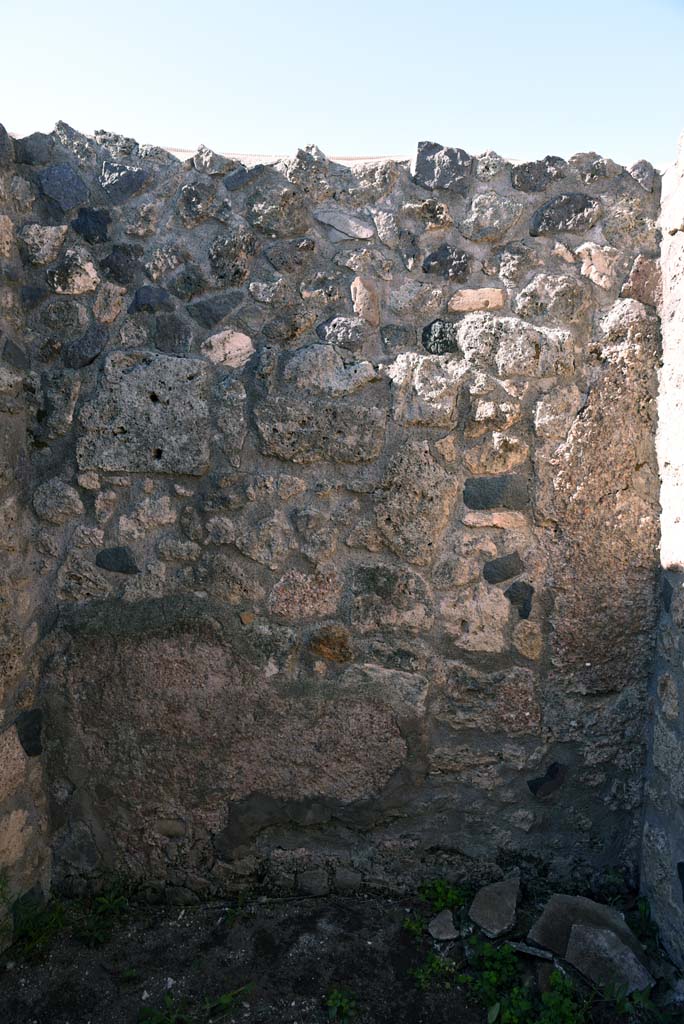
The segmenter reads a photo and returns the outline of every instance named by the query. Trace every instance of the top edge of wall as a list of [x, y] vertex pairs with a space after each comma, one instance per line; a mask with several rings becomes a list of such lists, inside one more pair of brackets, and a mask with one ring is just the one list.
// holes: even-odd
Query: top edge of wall
[[[150, 150], [161, 150], [167, 152], [181, 160], [189, 159], [202, 149], [208, 149], [223, 158], [238, 160], [247, 166], [259, 163], [271, 164], [291, 159], [302, 149], [309, 149], [321, 152], [316, 145], [308, 145], [288, 153], [246, 153], [214, 150], [201, 144], [194, 148], [188, 148], [169, 145], [159, 145], [152, 143], [140, 143], [136, 140], [117, 135], [118, 133], [102, 131], [100, 134], [119, 138], [139, 148]], [[384, 154], [362, 155], [334, 154], [320, 153], [328, 160], [342, 164], [361, 164], [391, 161], [409, 163], [415, 154]], [[530, 157], [506, 157], [491, 150], [487, 150], [473, 155], [480, 158], [491, 155], [495, 155], [514, 165], [528, 162], [536, 158]], [[663, 175], [681, 160], [681, 152], [679, 156], [665, 161], [649, 161], [658, 173]], [[64, 126], [75, 134], [97, 142], [96, 134], [81, 132], [62, 122], [58, 122], [52, 132]], [[16, 140], [26, 137], [23, 133], [10, 131], [9, 135]], [[684, 138], [683, 132], [680, 141], [680, 149]]]

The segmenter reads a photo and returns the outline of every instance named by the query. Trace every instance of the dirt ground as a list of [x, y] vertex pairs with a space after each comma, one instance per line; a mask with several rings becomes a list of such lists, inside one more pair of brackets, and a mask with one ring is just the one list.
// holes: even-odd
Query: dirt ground
[[[465, 964], [463, 940], [435, 943], [423, 926], [433, 910], [418, 901], [356, 896], [330, 896], [322, 898], [255, 898], [237, 906], [225, 903], [185, 907], [151, 907], [110, 897], [108, 907], [73, 905], [27, 929], [23, 945], [13, 946], [0, 956], [0, 1024], [212, 1024], [223, 1020], [259, 1024], [320, 1024], [332, 1020], [362, 1024], [485, 1024], [491, 1008], [481, 1005], [455, 975], [430, 975], [428, 984], [419, 975], [438, 956], [453, 964]], [[557, 1024], [599, 1021], [603, 1023], [684, 1020], [684, 1009], [681, 1017], [622, 1014], [597, 1003], [586, 1016], [559, 1018]], [[543, 972], [554, 966], [522, 955], [520, 980], [538, 986]], [[537, 1012], [514, 1018], [515, 1024], [537, 1024]], [[515, 935], [523, 938], [528, 924], [522, 913]], [[464, 909], [459, 920], [467, 922]]]
[[145, 1007], [165, 1009], [165, 1002], [194, 1014], [208, 1001], [246, 986], [230, 1019], [263, 1024], [328, 1021], [327, 997], [336, 990], [354, 998], [357, 1021], [417, 1022], [479, 1024], [483, 1014], [459, 1008], [455, 992], [422, 993], [409, 971], [421, 961], [411, 937], [402, 926], [408, 907], [382, 900], [336, 897], [324, 899], [269, 900], [251, 904], [237, 912], [218, 905], [177, 909], [152, 909], [142, 915], [135, 914], [100, 948], [88, 948], [71, 935], [58, 936], [50, 951], [31, 962], [12, 961], [10, 949], [3, 960], [11, 965], [0, 976], [0, 1022], [10, 1024], [134, 1024]]

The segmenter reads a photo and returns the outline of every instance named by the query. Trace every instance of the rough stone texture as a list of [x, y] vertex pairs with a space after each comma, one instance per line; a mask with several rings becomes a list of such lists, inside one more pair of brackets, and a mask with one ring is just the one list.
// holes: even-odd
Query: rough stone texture
[[485, 886], [478, 891], [469, 909], [469, 918], [489, 936], [495, 938], [509, 931], [515, 923], [520, 883], [518, 878], [511, 878]]
[[[202, 150], [183, 165], [167, 152], [104, 132], [89, 139], [60, 124], [54, 133], [6, 146], [0, 166], [0, 241], [4, 273], [0, 356], [0, 736], [31, 708], [43, 711], [42, 746], [1, 808], [13, 895], [47, 882], [48, 845], [58, 886], [79, 891], [105, 870], [125, 871], [178, 890], [212, 893], [264, 881], [285, 890], [326, 891], [340, 871], [360, 886], [396, 888], [445, 874], [500, 880], [502, 861], [517, 855], [579, 885], [615, 862], [637, 870], [647, 684], [655, 633], [659, 487], [654, 452], [659, 177], [648, 191], [635, 176], [590, 154], [515, 167], [494, 153], [480, 159], [437, 143], [421, 143], [415, 161], [338, 166], [312, 147], [287, 160], [250, 168]], [[655, 771], [680, 771], [670, 685]], [[654, 823], [647, 847], [684, 862], [684, 851], [669, 851]], [[567, 766], [541, 785], [551, 765]]]
[[182, 360], [146, 352], [121, 353], [108, 356], [102, 371], [101, 382], [92, 402], [83, 406], [80, 415], [82, 431], [77, 448], [78, 468], [88, 470], [123, 471], [202, 475], [209, 466], [209, 428], [208, 409], [205, 397], [205, 364], [196, 360]]
[[[40, 375], [31, 372], [35, 338], [29, 337], [24, 319], [27, 310], [19, 305], [25, 265], [36, 269], [30, 272], [44, 279], [36, 288], [46, 297], [45, 265], [57, 257], [69, 229], [64, 225], [38, 225], [31, 209], [39, 193], [18, 174], [13, 143], [0, 125], [0, 259], [2, 266], [0, 297], [0, 869], [11, 901], [30, 891], [47, 893], [50, 883], [50, 858], [43, 764], [29, 726], [39, 674], [39, 622], [46, 609], [42, 608], [38, 570], [40, 557], [30, 523], [39, 524], [33, 509], [33, 495], [41, 483], [49, 486], [37, 499], [39, 507], [55, 513], [61, 501], [52, 502], [49, 480], [61, 472], [61, 465], [43, 466], [41, 477], [33, 476], [30, 486], [25, 472], [32, 447], [30, 429], [36, 411], [51, 390], [46, 379], [44, 391]], [[0, 916], [0, 948], [11, 942], [11, 917], [4, 906]], [[56, 393], [52, 405], [44, 405], [46, 434], [60, 417]], [[72, 512], [82, 508], [79, 496], [73, 488], [66, 502]], [[58, 183], [54, 177], [46, 186], [57, 191]], [[31, 203], [24, 205], [30, 191]]]
[[451, 313], [469, 312], [478, 310], [497, 309], [501, 308], [505, 305], [506, 294], [502, 288], [479, 288], [477, 289], [461, 289], [454, 294], [449, 301], [448, 308]]
[[[677, 161], [664, 176], [660, 226], [662, 233], [661, 267], [662, 271], [662, 366], [659, 376], [657, 451], [661, 478], [661, 533], [660, 558], [662, 569], [658, 639], [651, 683], [652, 718], [648, 727], [649, 753], [646, 787], [642, 860], [642, 884], [669, 954], [684, 968], [684, 717], [684, 521], [681, 514], [684, 497], [684, 458], [681, 440], [684, 427], [684, 305], [684, 154], [681, 139]], [[649, 304], [657, 294], [657, 266], [637, 258], [621, 293]]]
[[428, 930], [431, 937], [438, 941], [450, 941], [458, 937], [459, 933], [454, 924], [453, 911], [446, 909], [433, 917], [428, 924]]
[[565, 957], [568, 962], [601, 989], [611, 986], [617, 986], [628, 995], [635, 991], [650, 989], [656, 981], [635, 955], [611, 930], [583, 924], [576, 924], [572, 927]]
[[613, 908], [582, 897], [555, 895], [549, 899], [540, 917], [533, 925], [528, 935], [529, 941], [541, 946], [566, 959], [578, 970], [600, 987], [616, 984], [628, 993], [650, 987], [655, 983], [648, 970], [648, 959], [645, 951], [626, 923], [622, 915]]

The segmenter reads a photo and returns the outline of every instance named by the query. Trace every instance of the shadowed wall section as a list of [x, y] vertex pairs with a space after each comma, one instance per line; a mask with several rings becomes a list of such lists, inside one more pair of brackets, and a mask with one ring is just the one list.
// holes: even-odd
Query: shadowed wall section
[[661, 223], [662, 237], [662, 364], [659, 374], [659, 417], [657, 445], [661, 479], [662, 525], [661, 557], [663, 572], [660, 597], [660, 619], [648, 722], [650, 743], [644, 812], [645, 816], [642, 867], [643, 884], [669, 951], [681, 966], [684, 962], [684, 705], [684, 293], [684, 167], [680, 140], [679, 160], [664, 174]]

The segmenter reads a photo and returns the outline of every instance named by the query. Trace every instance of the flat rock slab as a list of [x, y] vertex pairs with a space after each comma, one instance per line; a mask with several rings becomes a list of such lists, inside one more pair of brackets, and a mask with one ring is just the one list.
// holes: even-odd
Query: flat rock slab
[[470, 908], [469, 917], [476, 924], [490, 937], [495, 938], [511, 929], [515, 923], [517, 903], [519, 892], [519, 878], [511, 878], [485, 886], [476, 895]]
[[82, 433], [78, 442], [77, 453], [79, 468], [119, 472], [176, 473], [202, 475], [209, 465], [209, 422], [206, 398], [206, 366], [201, 361], [140, 352], [119, 352], [108, 357], [94, 400], [85, 405], [80, 415]]
[[451, 910], [445, 909], [431, 919], [428, 925], [428, 932], [436, 941], [447, 941], [452, 940], [458, 937], [459, 933], [454, 925], [453, 914]]
[[386, 415], [384, 410], [374, 407], [348, 405], [335, 401], [306, 401], [279, 396], [259, 403], [255, 409], [255, 420], [260, 439], [260, 448], [263, 454], [276, 456], [281, 459], [304, 464], [328, 460], [335, 462], [350, 463], [371, 461], [380, 454], [384, 442]]
[[643, 949], [620, 913], [614, 909], [584, 897], [554, 894], [548, 901], [540, 917], [531, 928], [528, 934], [529, 941], [548, 949], [561, 956], [566, 955], [572, 929], [575, 924], [583, 924], [612, 931], [634, 954], [645, 967], [646, 961]]
[[549, 951], [527, 945], [526, 943], [509, 941], [508, 944], [512, 948], [518, 953], [538, 959], [549, 961], [553, 961], [553, 954]]
[[564, 958], [582, 974], [601, 988], [616, 986], [627, 994], [649, 988], [655, 983], [654, 979], [634, 953], [612, 930], [587, 924], [573, 924]]
[[336, 206], [316, 209], [314, 216], [317, 221], [335, 229], [342, 234], [350, 238], [366, 240], [374, 237], [374, 228], [359, 217], [355, 216]]

